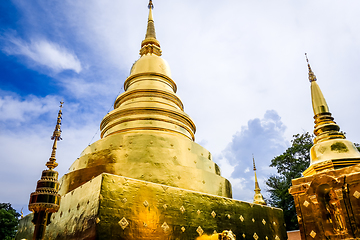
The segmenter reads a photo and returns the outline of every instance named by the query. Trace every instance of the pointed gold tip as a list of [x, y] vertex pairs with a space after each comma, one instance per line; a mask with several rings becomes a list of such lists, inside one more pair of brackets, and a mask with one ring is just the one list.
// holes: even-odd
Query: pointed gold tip
[[63, 104], [64, 104], [63, 100], [61, 101], [60, 102], [60, 108], [58, 113], [57, 122], [55, 129], [52, 136], [51, 137], [52, 140], [54, 140], [51, 156], [46, 164], [47, 167], [51, 170], [57, 167], [58, 165], [57, 161], [56, 163], [56, 159], [57, 141], [58, 141], [62, 140], [61, 135], [61, 126], [62, 112]]
[[255, 161], [254, 158], [254, 154], [253, 156], [253, 170], [256, 171]]
[[160, 44], [156, 37], [155, 27], [153, 17], [152, 10], [154, 7], [152, 0], [150, 0], [148, 6], [149, 10], [148, 23], [145, 38], [142, 42], [141, 46], [140, 53], [141, 56], [145, 55], [149, 53], [161, 56], [161, 53]]
[[152, 0], [149, 0], [148, 8], [151, 9], [155, 8], [154, 7], [153, 2], [152, 4]]
[[305, 53], [306, 60], [307, 62], [308, 68], [309, 74], [308, 72], [309, 78], [309, 80], [310, 82], [317, 81], [316, 77], [311, 68], [307, 55], [307, 53]]

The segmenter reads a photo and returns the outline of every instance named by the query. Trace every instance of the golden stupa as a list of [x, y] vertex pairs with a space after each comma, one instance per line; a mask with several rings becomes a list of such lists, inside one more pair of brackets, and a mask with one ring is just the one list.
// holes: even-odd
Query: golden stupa
[[308, 64], [309, 78], [311, 85], [311, 90], [312, 104], [314, 112], [315, 125], [314, 132], [315, 136], [314, 140], [314, 144], [310, 151], [311, 162], [309, 168], [303, 172], [304, 177], [298, 178], [292, 180], [292, 186], [288, 191], [293, 195], [302, 239], [316, 240], [331, 239], [360, 239], [360, 154], [352, 142], [346, 140], [344, 134], [340, 132], [339, 126], [334, 122], [324, 97], [316, 81], [316, 77], [311, 68], [307, 59]]
[[[148, 23], [145, 39], [141, 42], [140, 57], [133, 65], [129, 76], [124, 83], [125, 92], [118, 96], [114, 104], [114, 109], [105, 116], [100, 124], [101, 139], [87, 147], [71, 166], [69, 172], [60, 179], [61, 186], [59, 192], [61, 196], [60, 208], [57, 213], [53, 213], [46, 229], [45, 239], [194, 239], [211, 235], [217, 239], [229, 239], [224, 235], [236, 235], [238, 239], [287, 239], [282, 210], [257, 204], [244, 202], [232, 199], [231, 185], [229, 181], [221, 176], [219, 166], [213, 162], [211, 153], [194, 141], [195, 125], [191, 118], [183, 111], [183, 105], [176, 93], [177, 87], [171, 76], [170, 68], [161, 55], [160, 43], [156, 38], [152, 12], [153, 6], [150, 0]], [[31, 213], [21, 221], [16, 239], [30, 239], [33, 230]]]

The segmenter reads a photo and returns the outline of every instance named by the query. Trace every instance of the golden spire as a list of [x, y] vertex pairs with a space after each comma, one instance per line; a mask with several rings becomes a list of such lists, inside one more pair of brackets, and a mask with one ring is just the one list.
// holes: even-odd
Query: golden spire
[[253, 202], [257, 204], [263, 205], [267, 205], [261, 193], [261, 190], [259, 186], [258, 179], [257, 181], [256, 169], [254, 157], [253, 155], [253, 168], [255, 176], [255, 193]]
[[303, 176], [308, 176], [325, 170], [329, 170], [352, 165], [357, 164], [360, 160], [360, 154], [351, 141], [345, 140], [345, 135], [340, 131], [340, 127], [336, 124], [318, 84], [316, 77], [311, 68], [306, 53], [305, 54], [308, 67], [309, 80], [311, 84], [311, 94], [315, 123], [314, 132], [315, 136], [314, 141], [314, 145], [310, 151], [311, 162], [310, 167], [303, 172]]
[[140, 51], [140, 55], [142, 56], [148, 54], [148, 53], [153, 54], [160, 56], [162, 55], [159, 42], [156, 38], [155, 27], [153, 17], [152, 10], [154, 7], [152, 0], [149, 0], [148, 9], [149, 7], [149, 12], [147, 30], [145, 37], [145, 38], [142, 42]]
[[62, 111], [61, 109], [64, 101], [60, 101], [60, 109], [58, 114], [57, 123], [52, 137], [51, 138], [54, 142], [52, 149], [52, 153], [50, 158], [46, 165], [49, 169], [42, 172], [41, 179], [37, 182], [37, 186], [35, 192], [31, 193], [28, 207], [34, 214], [32, 222], [35, 226], [33, 235], [33, 239], [43, 240], [45, 237], [46, 226], [50, 223], [52, 213], [57, 212], [60, 206], [60, 201], [61, 197], [58, 193], [60, 185], [58, 181], [58, 172], [53, 170], [57, 165], [55, 156], [57, 147], [57, 141], [61, 140], [61, 128], [60, 130], [61, 122]]
[[58, 113], [57, 123], [55, 129], [51, 138], [54, 142], [53, 144], [51, 156], [46, 164], [47, 167], [51, 170], [57, 167], [58, 165], [58, 163], [56, 163], [56, 159], [57, 141], [58, 141], [62, 140], [61, 135], [61, 124], [62, 114], [62, 110], [61, 110], [63, 106], [62, 106], [64, 102], [62, 100], [60, 103], [60, 109]]

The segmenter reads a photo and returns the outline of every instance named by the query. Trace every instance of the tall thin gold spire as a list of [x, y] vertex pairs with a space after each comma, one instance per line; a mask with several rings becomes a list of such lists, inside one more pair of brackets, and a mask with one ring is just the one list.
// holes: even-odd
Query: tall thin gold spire
[[310, 66], [307, 54], [305, 53], [308, 69], [309, 80], [311, 84], [311, 91], [312, 105], [314, 113], [315, 124], [314, 129], [315, 138], [314, 139], [314, 146], [310, 149], [311, 162], [310, 167], [303, 172], [303, 176], [308, 176], [325, 170], [329, 170], [352, 165], [360, 162], [360, 154], [355, 147], [352, 142], [345, 139], [345, 135], [340, 131], [340, 127], [336, 124], [318, 84], [316, 77]]
[[46, 228], [50, 221], [52, 213], [57, 212], [60, 206], [60, 201], [61, 197], [58, 193], [60, 184], [58, 181], [58, 172], [53, 170], [58, 164], [56, 162], [56, 157], [57, 141], [61, 140], [61, 128], [60, 130], [62, 115], [62, 110], [63, 100], [60, 103], [60, 109], [58, 114], [57, 123], [51, 139], [54, 140], [51, 156], [49, 160], [46, 165], [49, 169], [43, 171], [41, 179], [37, 182], [37, 186], [35, 192], [31, 193], [28, 207], [34, 214], [32, 222], [35, 226], [33, 236], [33, 240], [42, 240], [45, 238], [45, 234]]
[[57, 167], [58, 165], [58, 163], [56, 163], [56, 159], [57, 141], [58, 141], [62, 140], [61, 135], [61, 125], [62, 113], [63, 101], [61, 101], [60, 104], [60, 109], [58, 113], [57, 123], [55, 129], [51, 138], [54, 142], [53, 144], [51, 156], [46, 164], [47, 167], [51, 170]]
[[263, 205], [267, 205], [261, 193], [261, 189], [260, 189], [256, 173], [256, 169], [254, 155], [253, 156], [253, 168], [255, 176], [255, 193], [253, 202], [257, 204]]
[[152, 0], [150, 0], [148, 5], [149, 11], [148, 21], [146, 34], [144, 39], [141, 44], [140, 55], [142, 56], [148, 54], [154, 54], [158, 56], [161, 56], [162, 54], [159, 41], [156, 39], [156, 35], [154, 21], [153, 17], [152, 10], [154, 7]]

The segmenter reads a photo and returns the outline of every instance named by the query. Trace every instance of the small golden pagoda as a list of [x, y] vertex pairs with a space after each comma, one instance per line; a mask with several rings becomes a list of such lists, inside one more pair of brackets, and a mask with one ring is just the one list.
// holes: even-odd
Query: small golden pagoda
[[253, 167], [255, 178], [255, 188], [254, 192], [255, 190], [254, 198], [253, 202], [257, 204], [263, 205], [267, 205], [261, 193], [261, 190], [259, 186], [258, 179], [257, 181], [256, 169], [254, 155], [253, 157]]
[[[140, 57], [133, 65], [129, 76], [124, 83], [125, 92], [118, 96], [114, 104], [114, 109], [105, 116], [100, 125], [101, 139], [87, 147], [71, 166], [70, 171], [60, 179], [61, 185], [60, 189], [61, 203], [59, 211], [51, 216], [51, 222], [46, 230], [46, 239], [160, 239], [194, 239], [211, 235], [217, 239], [229, 239], [230, 234], [238, 239], [269, 239], [282, 240], [287, 238], [282, 210], [261, 205], [233, 200], [230, 182], [221, 176], [219, 166], [213, 162], [211, 153], [194, 141], [195, 125], [191, 118], [183, 111], [184, 107], [180, 99], [176, 94], [177, 87], [171, 76], [170, 68], [167, 63], [161, 56], [160, 44], [156, 37], [152, 12], [153, 4], [150, 0], [147, 30], [145, 38], [141, 44]], [[28, 238], [33, 229], [29, 221], [32, 216], [27, 216], [21, 221], [17, 239]]]
[[309, 78], [311, 85], [312, 107], [313, 105], [315, 124], [314, 133], [316, 137], [314, 139], [314, 144], [310, 151], [311, 162], [309, 168], [303, 172], [304, 177], [292, 180], [292, 186], [288, 191], [293, 195], [302, 239], [360, 239], [360, 163], [360, 154], [352, 142], [346, 140], [344, 134], [340, 132], [340, 128], [334, 121], [324, 97], [316, 81], [317, 81], [307, 58], [308, 66]]

